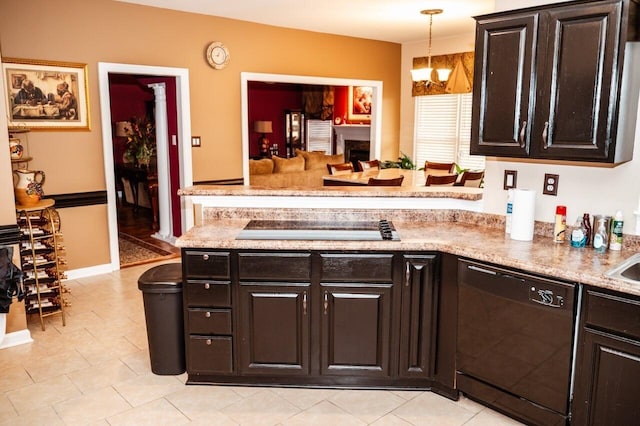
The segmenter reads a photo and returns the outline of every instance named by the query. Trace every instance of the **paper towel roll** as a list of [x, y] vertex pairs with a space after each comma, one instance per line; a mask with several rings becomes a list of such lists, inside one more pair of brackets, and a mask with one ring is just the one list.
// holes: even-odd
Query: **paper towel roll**
[[515, 189], [514, 194], [512, 212], [511, 234], [511, 239], [523, 241], [532, 241], [534, 232], [535, 200], [536, 193], [534, 190], [522, 189]]

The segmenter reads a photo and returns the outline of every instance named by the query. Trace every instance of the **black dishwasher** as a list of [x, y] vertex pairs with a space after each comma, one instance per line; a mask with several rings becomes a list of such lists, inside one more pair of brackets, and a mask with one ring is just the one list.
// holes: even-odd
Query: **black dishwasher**
[[472, 261], [460, 260], [458, 266], [459, 302], [456, 369], [457, 388], [471, 398], [478, 400], [530, 424], [555, 425], [566, 424], [569, 411], [572, 349], [574, 336], [574, 323], [577, 291], [575, 285], [500, 268]]

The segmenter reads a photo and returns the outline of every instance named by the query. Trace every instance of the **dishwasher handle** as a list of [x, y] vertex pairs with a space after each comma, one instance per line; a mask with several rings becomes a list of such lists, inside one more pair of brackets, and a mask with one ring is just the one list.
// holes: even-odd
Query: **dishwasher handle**
[[520, 282], [525, 282], [525, 279], [511, 274], [502, 273], [498, 271], [493, 270], [484, 268], [474, 265], [467, 265], [468, 269], [478, 272], [491, 275], [519, 281]]

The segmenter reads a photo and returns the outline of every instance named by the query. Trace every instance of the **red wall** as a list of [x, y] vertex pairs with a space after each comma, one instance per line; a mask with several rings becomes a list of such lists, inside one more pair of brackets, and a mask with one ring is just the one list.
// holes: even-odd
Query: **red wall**
[[270, 140], [271, 144], [278, 144], [280, 149], [280, 156], [285, 156], [285, 141], [284, 114], [285, 110], [302, 110], [302, 89], [300, 85], [292, 84], [272, 84], [260, 82], [249, 82], [248, 87], [248, 113], [249, 135], [249, 151], [251, 157], [259, 157], [259, 151], [258, 140], [261, 135], [253, 131], [254, 121], [271, 121], [273, 133], [265, 136]]

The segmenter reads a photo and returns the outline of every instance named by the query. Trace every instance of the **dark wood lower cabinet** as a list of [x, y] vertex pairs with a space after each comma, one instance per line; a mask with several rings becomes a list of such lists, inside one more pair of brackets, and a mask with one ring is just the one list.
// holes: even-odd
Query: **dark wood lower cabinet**
[[637, 425], [640, 414], [640, 299], [589, 289], [585, 293], [578, 353], [574, 398], [572, 408], [572, 425]]
[[321, 327], [322, 342], [321, 349], [321, 375], [353, 375], [373, 377], [390, 377], [391, 302], [392, 284], [374, 286], [358, 284], [349, 287], [335, 286], [322, 286], [322, 304]]
[[308, 304], [310, 292], [310, 283], [296, 285], [282, 285], [278, 284], [246, 285], [241, 284], [239, 289], [240, 301], [239, 355], [240, 359], [239, 366], [241, 373], [253, 374], [306, 375], [310, 374], [310, 310]]
[[403, 255], [405, 274], [401, 285], [402, 305], [400, 335], [400, 347], [404, 350], [400, 351], [399, 366], [399, 373], [401, 377], [408, 377], [429, 378], [434, 376], [436, 343], [437, 305], [438, 300], [435, 283], [435, 267], [436, 255]]
[[[434, 389], [451, 398], [458, 398], [454, 388], [454, 348], [437, 343], [438, 324], [456, 324], [454, 319], [438, 321], [438, 312], [455, 317], [455, 300], [443, 300], [439, 294], [439, 255], [430, 253], [339, 251], [286, 251], [183, 249], [185, 319], [188, 383], [236, 383], [241, 384]], [[437, 383], [436, 375], [443, 380]]]

